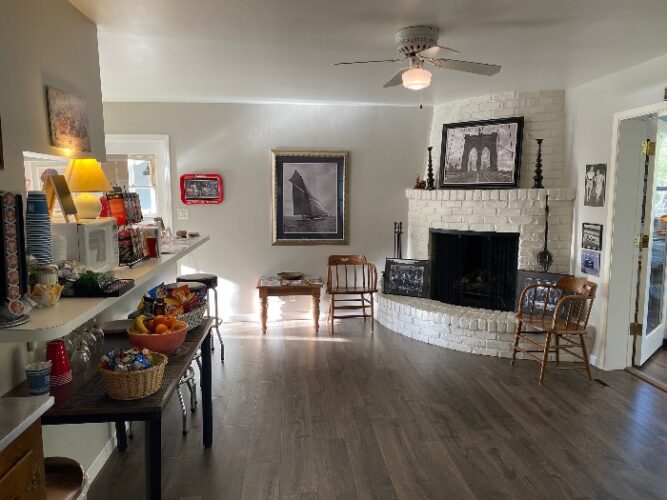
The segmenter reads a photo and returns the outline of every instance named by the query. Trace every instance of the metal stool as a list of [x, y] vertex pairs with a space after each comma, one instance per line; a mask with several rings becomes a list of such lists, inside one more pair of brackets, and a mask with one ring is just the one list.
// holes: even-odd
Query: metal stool
[[[215, 322], [214, 324], [216, 332], [221, 348], [221, 362], [224, 362], [224, 346], [219, 328], [222, 321], [219, 316], [218, 311], [218, 297], [217, 290], [218, 278], [216, 275], [208, 273], [196, 273], [183, 275], [176, 278], [176, 282], [196, 282], [205, 285], [207, 289], [207, 293], [212, 290], [215, 304]], [[210, 312], [210, 299], [207, 302], [207, 316], [211, 317]], [[214, 342], [211, 342], [211, 349], [214, 350]]]

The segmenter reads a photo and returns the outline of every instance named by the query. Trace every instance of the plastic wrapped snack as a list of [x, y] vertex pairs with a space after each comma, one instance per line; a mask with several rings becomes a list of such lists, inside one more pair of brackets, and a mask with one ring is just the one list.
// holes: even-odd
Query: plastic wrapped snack
[[33, 287], [29, 298], [34, 302], [35, 307], [42, 308], [47, 307], [51, 307], [57, 303], [61, 296], [64, 287], [60, 284], [46, 285], [38, 283]]
[[150, 352], [146, 349], [131, 348], [126, 350], [113, 350], [106, 353], [101, 360], [101, 367], [108, 370], [115, 371], [136, 371], [151, 368], [152, 364], [148, 356]]

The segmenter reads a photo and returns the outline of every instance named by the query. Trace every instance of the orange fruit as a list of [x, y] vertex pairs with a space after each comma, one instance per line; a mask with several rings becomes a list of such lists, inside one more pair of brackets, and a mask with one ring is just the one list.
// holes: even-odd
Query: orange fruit
[[163, 334], [168, 332], [169, 331], [169, 327], [165, 324], [163, 323], [159, 323], [161, 324], [157, 324], [155, 328], [155, 334]]
[[167, 316], [164, 324], [166, 324], [170, 329], [173, 327], [174, 321], [175, 318], [172, 316]]
[[163, 315], [159, 315], [154, 318], [155, 325], [166, 324], [167, 320], [167, 317]]

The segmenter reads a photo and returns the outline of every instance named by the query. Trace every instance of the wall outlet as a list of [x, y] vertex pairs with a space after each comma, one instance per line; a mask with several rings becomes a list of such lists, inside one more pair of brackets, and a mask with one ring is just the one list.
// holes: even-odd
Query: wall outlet
[[180, 220], [186, 220], [190, 219], [190, 213], [189, 209], [185, 208], [178, 208], [177, 211], [177, 218]]

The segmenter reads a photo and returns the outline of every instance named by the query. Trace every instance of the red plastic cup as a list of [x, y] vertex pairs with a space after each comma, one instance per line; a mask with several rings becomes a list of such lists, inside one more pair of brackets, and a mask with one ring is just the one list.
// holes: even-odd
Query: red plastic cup
[[149, 257], [154, 258], [158, 257], [157, 252], [157, 238], [153, 237], [149, 237], [147, 238], [146, 238], [148, 253]]
[[72, 371], [69, 361], [65, 344], [63, 340], [58, 339], [50, 341], [47, 344], [46, 359], [52, 361], [51, 377], [60, 377]]

